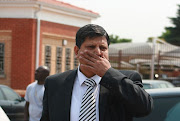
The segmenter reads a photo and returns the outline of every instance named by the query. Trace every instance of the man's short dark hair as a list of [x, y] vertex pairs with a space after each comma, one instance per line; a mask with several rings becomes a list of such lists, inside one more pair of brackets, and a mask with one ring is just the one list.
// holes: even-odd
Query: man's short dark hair
[[79, 49], [80, 48], [82, 44], [85, 40], [87, 38], [92, 38], [96, 37], [103, 36], [107, 39], [108, 47], [110, 43], [110, 41], [109, 36], [107, 32], [106, 32], [104, 28], [98, 25], [93, 24], [89, 24], [87, 25], [86, 25], [82, 27], [77, 31], [76, 36], [76, 47], [77, 45]]

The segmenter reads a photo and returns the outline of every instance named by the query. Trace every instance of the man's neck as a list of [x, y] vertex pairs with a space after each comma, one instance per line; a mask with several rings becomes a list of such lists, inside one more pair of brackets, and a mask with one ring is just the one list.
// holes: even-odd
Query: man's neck
[[37, 84], [40, 85], [44, 85], [44, 81], [37, 81]]
[[91, 72], [92, 71], [84, 70], [79, 67], [79, 71], [85, 75], [85, 76], [89, 78], [95, 76], [93, 75], [97, 75]]

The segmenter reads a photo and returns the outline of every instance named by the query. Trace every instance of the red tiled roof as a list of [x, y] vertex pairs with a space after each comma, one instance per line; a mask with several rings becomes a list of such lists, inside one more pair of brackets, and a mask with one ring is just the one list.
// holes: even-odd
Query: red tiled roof
[[75, 6], [68, 3], [62, 2], [63, 1], [53, 0], [36, 0], [38, 1], [45, 2], [50, 4], [62, 6], [73, 9], [87, 12], [94, 14], [99, 15], [99, 14], [90, 10], [89, 10]]

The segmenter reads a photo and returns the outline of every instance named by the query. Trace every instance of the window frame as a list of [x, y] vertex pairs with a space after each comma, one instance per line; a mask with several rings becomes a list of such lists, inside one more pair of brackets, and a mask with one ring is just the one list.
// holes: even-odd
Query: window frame
[[51, 68], [51, 58], [52, 54], [51, 53], [52, 49], [50, 45], [45, 45], [45, 56], [44, 54], [45, 58], [44, 60], [45, 66], [47, 66], [50, 70]]
[[[0, 43], [0, 47], [2, 46], [2, 50], [1, 50], [1, 48], [0, 48], [0, 77], [5, 75], [5, 72], [4, 72], [5, 70], [4, 69], [5, 69], [4, 66], [5, 65], [5, 43]], [[2, 60], [1, 60], [1, 57], [2, 57]], [[1, 62], [2, 62], [2, 65], [1, 65]], [[2, 51], [2, 52], [1, 52]], [[2, 55], [1, 55], [2, 54]], [[1, 67], [2, 66], [2, 67]]]
[[[62, 72], [62, 62], [63, 52], [63, 48], [59, 46], [57, 46], [56, 49], [56, 73], [58, 73]], [[58, 51], [58, 49], [59, 49], [59, 50]], [[58, 54], [58, 52], [59, 52], [59, 53]]]
[[[65, 71], [67, 71], [71, 69], [71, 48], [65, 48]], [[69, 53], [67, 55], [67, 51], [68, 49]]]

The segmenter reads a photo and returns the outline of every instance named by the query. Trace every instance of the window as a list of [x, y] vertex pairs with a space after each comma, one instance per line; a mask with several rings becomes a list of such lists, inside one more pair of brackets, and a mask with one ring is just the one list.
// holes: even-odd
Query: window
[[5, 100], [4, 96], [1, 90], [0, 91], [0, 100]]
[[45, 46], [45, 64], [50, 70], [51, 64], [51, 46]]
[[77, 68], [79, 63], [77, 58], [76, 57], [75, 52], [74, 55], [74, 68]]
[[4, 43], [0, 43], [0, 75], [3, 75], [4, 73]]
[[56, 73], [60, 73], [62, 70], [62, 48], [61, 47], [57, 47], [56, 50]]
[[7, 100], [14, 101], [18, 101], [20, 98], [16, 93], [9, 88], [4, 87], [0, 88], [2, 89], [7, 99]]
[[151, 89], [152, 87], [152, 85], [148, 84], [143, 84], [143, 88], [146, 89]]
[[65, 60], [66, 65], [65, 63], [65, 70], [67, 70], [65, 71], [70, 70], [71, 56], [71, 49], [70, 48], [66, 48], [66, 54], [65, 52], [66, 56], [66, 62]]

